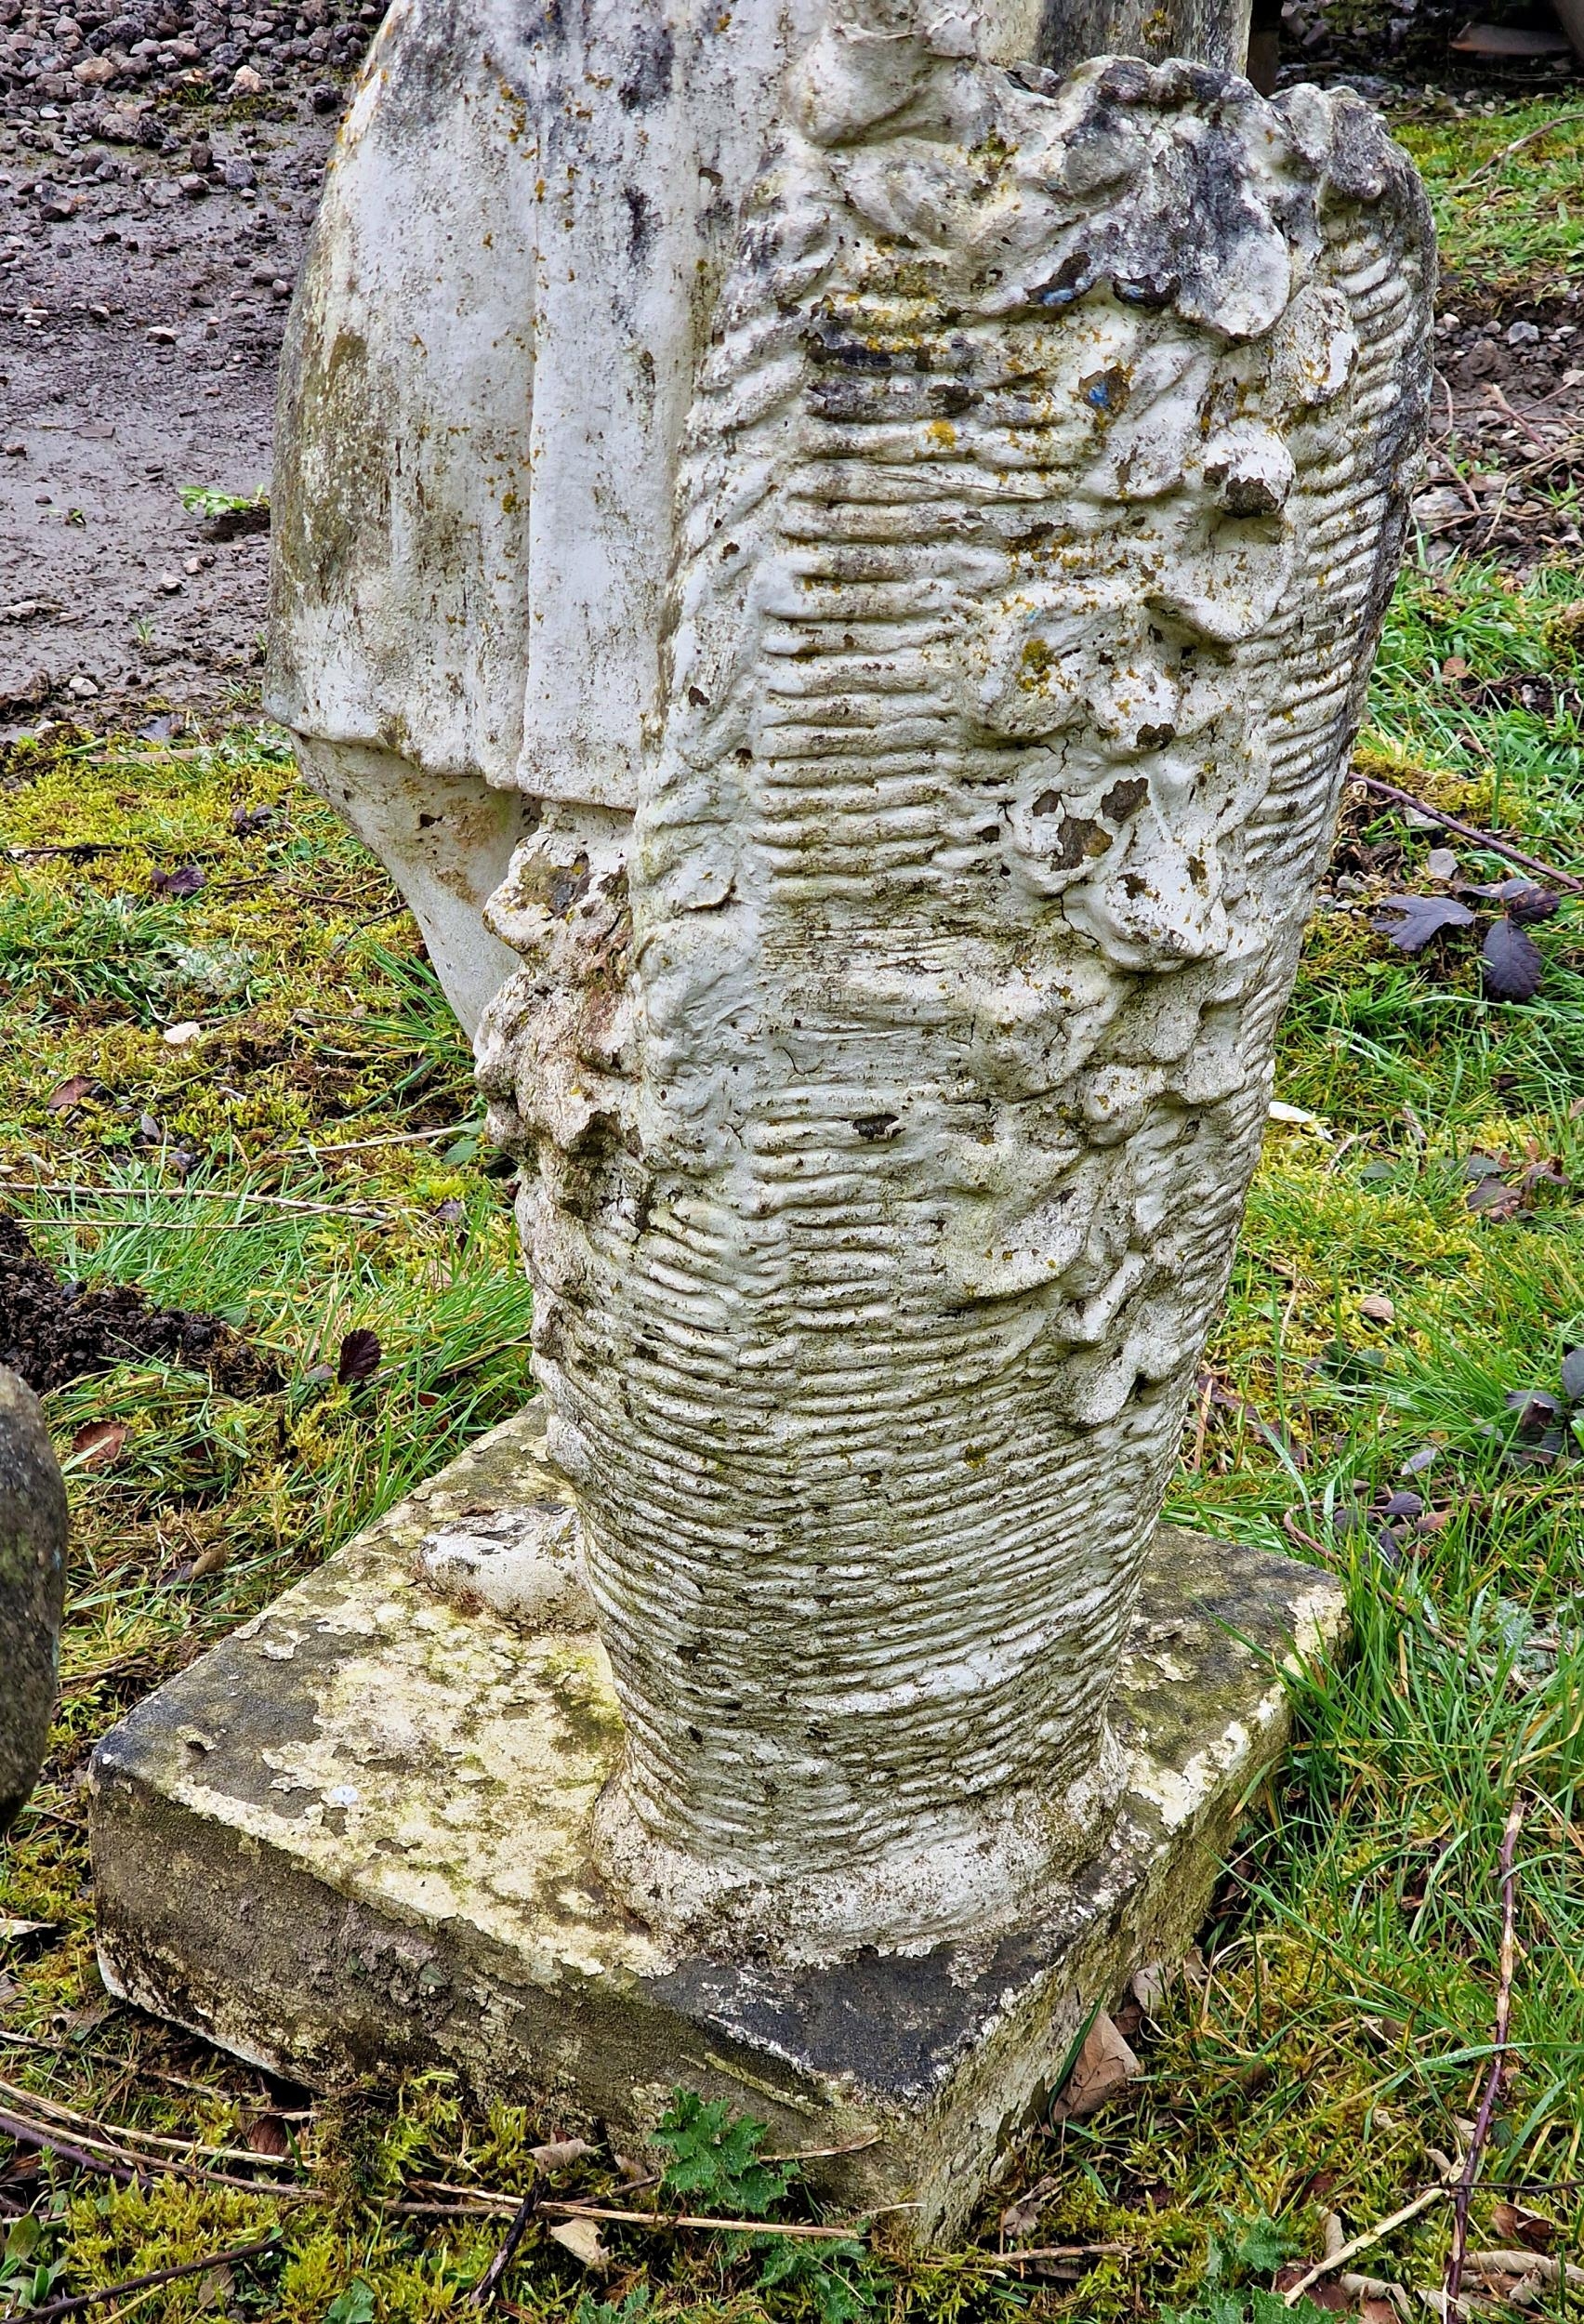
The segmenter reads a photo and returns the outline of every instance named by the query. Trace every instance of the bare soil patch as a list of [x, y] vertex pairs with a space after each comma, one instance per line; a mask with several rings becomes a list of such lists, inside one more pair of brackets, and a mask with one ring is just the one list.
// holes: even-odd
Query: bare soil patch
[[92, 1287], [65, 1281], [35, 1253], [26, 1231], [16, 1219], [0, 1214], [0, 1360], [42, 1395], [74, 1380], [143, 1356], [209, 1370], [217, 1387], [238, 1397], [268, 1393], [281, 1385], [280, 1376], [230, 1324], [212, 1314], [153, 1306], [139, 1289], [124, 1286]]
[[275, 381], [284, 315], [346, 86], [380, 11], [340, 0], [297, 0], [227, 12], [209, 0], [73, 0], [74, 13], [0, 0], [0, 739], [71, 714], [97, 727], [137, 721], [163, 706], [221, 713], [256, 704], [265, 616], [267, 520], [205, 518], [182, 506], [183, 485], [245, 496], [269, 484]]

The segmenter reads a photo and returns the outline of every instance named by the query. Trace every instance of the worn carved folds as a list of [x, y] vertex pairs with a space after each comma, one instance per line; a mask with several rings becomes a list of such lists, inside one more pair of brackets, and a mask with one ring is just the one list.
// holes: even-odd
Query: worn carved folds
[[627, 1723], [627, 1772], [600, 1812], [604, 1862], [659, 1927], [732, 1930], [794, 1955], [998, 1924], [1036, 1882], [1093, 1846], [1118, 1783], [1104, 1716], [1117, 1651], [1265, 1119], [1273, 1047], [1397, 552], [1427, 385], [1428, 225], [1408, 168], [1356, 99], [1298, 89], [1275, 105], [1216, 73], [1111, 60], [1060, 83], [980, 64], [957, 39], [832, 28], [808, 55], [754, 196], [697, 386], [683, 458], [662, 731], [651, 739], [638, 818], [551, 809], [492, 908], [525, 964], [487, 1017], [480, 1048], [498, 1132], [533, 1165], [521, 1208], [554, 1453], [579, 1493], [588, 1572]]

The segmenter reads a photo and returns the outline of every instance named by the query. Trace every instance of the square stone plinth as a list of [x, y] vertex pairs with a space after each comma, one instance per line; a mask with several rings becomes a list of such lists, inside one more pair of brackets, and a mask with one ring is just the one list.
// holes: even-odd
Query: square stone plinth
[[919, 2234], [949, 2233], [965, 2220], [1004, 2146], [1035, 2121], [1093, 2006], [1112, 2004], [1141, 1964], [1179, 1959], [1194, 1937], [1245, 1799], [1283, 1749], [1289, 1723], [1283, 1663], [1337, 1640], [1344, 1619], [1337, 1583], [1285, 1558], [1167, 1528], [1157, 1533], [1113, 1710], [1132, 1777], [1114, 1834], [1076, 1891], [1052, 1892], [1015, 1932], [899, 1956], [867, 1951], [814, 1970], [667, 1952], [603, 1887], [587, 1855], [590, 1811], [621, 1748], [621, 1718], [591, 1621], [535, 1632], [470, 1596], [441, 1594], [432, 1571], [509, 1549], [513, 1528], [563, 1496], [541, 1462], [542, 1421], [533, 1409], [487, 1439], [136, 1710], [99, 1747], [93, 1819], [102, 1967], [111, 1990], [272, 2070], [321, 2087], [449, 2065], [476, 2095], [534, 2105], [560, 2128], [601, 2119], [621, 2144], [640, 2144], [678, 2086], [721, 2097], [769, 2123], [777, 2147], [857, 2149], [810, 2169], [821, 2191], [853, 2210], [904, 2203]]

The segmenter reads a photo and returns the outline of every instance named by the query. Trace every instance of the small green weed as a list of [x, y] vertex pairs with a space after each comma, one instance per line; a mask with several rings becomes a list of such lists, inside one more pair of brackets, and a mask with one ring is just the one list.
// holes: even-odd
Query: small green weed
[[[678, 2090], [653, 2137], [669, 2155], [661, 2189], [723, 2216], [765, 2219], [799, 2185], [799, 2168], [791, 2159], [766, 2160], [761, 2154], [767, 2126], [747, 2117], [733, 2115], [726, 2104]], [[731, 2238], [732, 2251], [761, 2260], [754, 2289], [802, 2293], [824, 2324], [849, 2324], [869, 2313], [877, 2293], [864, 2273], [868, 2254], [858, 2240], [823, 2240], [746, 2234]]]
[[654, 2142], [669, 2154], [662, 2185], [676, 2196], [692, 2198], [700, 2208], [756, 2218], [767, 2217], [794, 2182], [791, 2165], [768, 2163], [759, 2156], [767, 2127], [746, 2117], [733, 2115], [725, 2101], [704, 2101], [698, 2094], [678, 2090], [654, 2133]]
[[229, 513], [268, 508], [271, 503], [268, 489], [260, 488], [250, 494], [231, 494], [212, 486], [189, 484], [178, 487], [182, 506], [191, 513], [206, 520]]

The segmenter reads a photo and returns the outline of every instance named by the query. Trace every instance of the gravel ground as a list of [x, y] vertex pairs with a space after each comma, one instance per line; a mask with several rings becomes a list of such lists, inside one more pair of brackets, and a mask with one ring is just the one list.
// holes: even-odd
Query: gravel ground
[[268, 484], [274, 386], [285, 308], [346, 87], [381, 11], [323, 0], [231, 10], [199, 0], [74, 0], [75, 14], [0, 0], [0, 740], [66, 716], [95, 727], [170, 709], [220, 713], [256, 701], [269, 543], [256, 518], [204, 518], [182, 505], [184, 485], [245, 495]]

